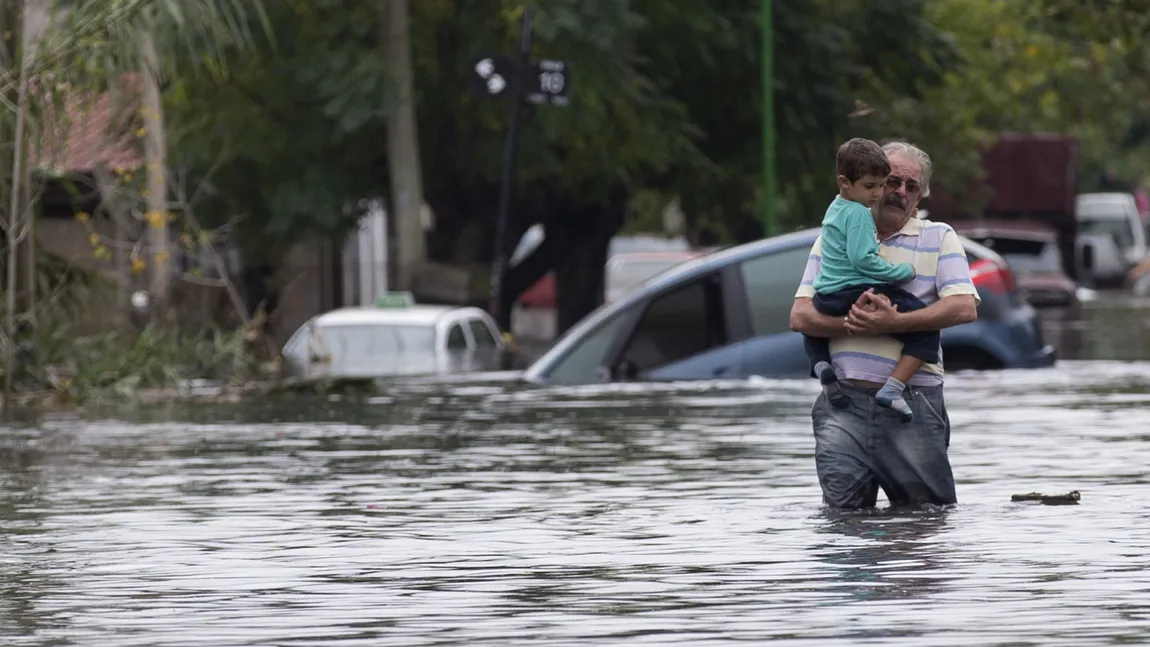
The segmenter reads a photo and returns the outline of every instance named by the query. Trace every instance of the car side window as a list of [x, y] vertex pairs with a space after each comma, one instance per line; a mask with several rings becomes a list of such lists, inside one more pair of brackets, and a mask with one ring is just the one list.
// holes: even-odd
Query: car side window
[[625, 329], [624, 324], [631, 319], [628, 308], [615, 314], [600, 324], [598, 328], [584, 336], [582, 340], [571, 348], [563, 358], [558, 361], [546, 377], [554, 383], [579, 384], [599, 381], [599, 370], [603, 367], [607, 351]]
[[485, 322], [479, 319], [471, 319], [468, 323], [470, 329], [477, 348], [480, 349], [490, 349], [497, 347], [497, 342], [490, 329]]
[[722, 282], [720, 274], [714, 274], [662, 294], [654, 298], [640, 319], [616, 369], [616, 377], [624, 379], [635, 376], [640, 372], [671, 363], [726, 344], [729, 339], [724, 307]]
[[753, 334], [757, 336], [782, 333], [790, 330], [789, 318], [795, 295], [801, 281], [810, 252], [810, 247], [804, 246], [778, 252], [742, 262], [739, 266], [752, 325]]
[[447, 349], [452, 351], [459, 350], [467, 350], [468, 348], [466, 337], [461, 324], [457, 323], [452, 325], [448, 332], [447, 343]]

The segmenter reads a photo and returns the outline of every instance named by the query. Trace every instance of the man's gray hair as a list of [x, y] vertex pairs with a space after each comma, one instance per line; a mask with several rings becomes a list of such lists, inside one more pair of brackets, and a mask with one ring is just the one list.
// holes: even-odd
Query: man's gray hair
[[930, 181], [932, 173], [932, 163], [929, 155], [917, 147], [909, 143], [900, 141], [893, 141], [883, 144], [882, 149], [889, 156], [897, 154], [910, 158], [920, 166], [922, 190], [921, 197], [926, 199], [930, 194]]

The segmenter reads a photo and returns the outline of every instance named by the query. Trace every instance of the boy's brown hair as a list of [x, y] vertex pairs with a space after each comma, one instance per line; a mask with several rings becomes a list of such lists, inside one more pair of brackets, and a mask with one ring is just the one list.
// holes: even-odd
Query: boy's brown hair
[[891, 168], [886, 155], [878, 144], [873, 141], [862, 138], [852, 138], [839, 147], [836, 157], [836, 174], [844, 177], [852, 184], [867, 175], [882, 177], [889, 175]]

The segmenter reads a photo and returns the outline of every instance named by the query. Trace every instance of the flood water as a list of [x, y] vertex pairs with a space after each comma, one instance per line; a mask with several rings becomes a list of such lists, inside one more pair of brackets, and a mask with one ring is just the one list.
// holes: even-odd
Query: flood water
[[[0, 447], [0, 644], [13, 646], [422, 645], [699, 645], [772, 640], [783, 645], [1080, 645], [1150, 642], [1150, 362], [1064, 361], [1056, 369], [957, 375], [947, 381], [960, 504], [951, 508], [836, 515], [820, 507], [808, 413], [816, 388], [805, 380], [542, 389], [495, 381], [452, 385], [409, 382], [368, 401], [282, 401], [240, 405], [154, 408], [134, 413], [47, 414], [8, 429]], [[1082, 492], [1081, 506], [1012, 504], [1014, 492]], [[1107, 346], [1091, 327], [1079, 347], [1099, 355], [1137, 347], [1128, 326], [1126, 343]]]

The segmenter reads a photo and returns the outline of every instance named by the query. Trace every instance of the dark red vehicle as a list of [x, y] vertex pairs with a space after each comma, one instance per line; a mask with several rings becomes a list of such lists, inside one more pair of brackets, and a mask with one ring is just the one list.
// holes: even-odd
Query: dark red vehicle
[[1041, 222], [1017, 220], [986, 220], [982, 221], [961, 221], [949, 223], [959, 234], [996, 252], [1005, 259], [1010, 266], [1019, 290], [1024, 298], [1034, 307], [1056, 307], [1073, 306], [1077, 304], [1077, 285], [1065, 272], [1059, 241], [1059, 231], [1053, 227]]

